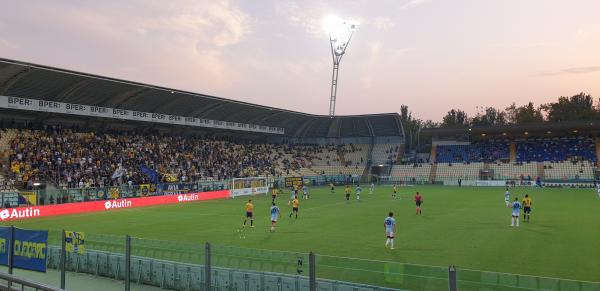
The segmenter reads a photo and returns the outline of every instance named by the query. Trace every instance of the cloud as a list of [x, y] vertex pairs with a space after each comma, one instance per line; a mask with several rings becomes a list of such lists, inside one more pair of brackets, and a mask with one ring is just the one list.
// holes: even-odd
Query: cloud
[[586, 67], [577, 67], [565, 69], [562, 70], [557, 72], [551, 72], [545, 73], [542, 75], [550, 76], [568, 74], [584, 74], [591, 73], [600, 72], [600, 66], [590, 66]]
[[386, 31], [391, 29], [396, 26], [395, 25], [395, 24], [390, 18], [386, 17], [378, 16], [373, 20], [373, 24], [375, 28], [381, 31]]
[[296, 1], [281, 1], [277, 3], [275, 8], [276, 14], [287, 19], [288, 23], [292, 26], [303, 30], [310, 35], [316, 37], [323, 37], [324, 33], [322, 27], [322, 19], [324, 16], [326, 10], [319, 2], [307, 4], [306, 3], [301, 7]]
[[[176, 5], [168, 1], [150, 0], [88, 2], [75, 4], [69, 2], [47, 3], [31, 6], [14, 1], [6, 8], [14, 13], [0, 20], [0, 34], [10, 42], [18, 44], [21, 48], [10, 57], [98, 74], [169, 86], [179, 87], [183, 89], [208, 91], [212, 89], [232, 86], [238, 74], [232, 65], [236, 61], [231, 58], [230, 47], [238, 45], [248, 38], [252, 31], [251, 18], [233, 0], [214, 0], [208, 1], [180, 0]], [[44, 43], [44, 59], [38, 59], [40, 54], [32, 54], [40, 43]], [[2, 26], [2, 22], [15, 24], [10, 27], [25, 27], [27, 31]], [[0, 47], [6, 46], [6, 42], [0, 42]]]
[[19, 48], [20, 47], [16, 44], [12, 42], [5, 39], [0, 38], [0, 48], [4, 48], [8, 50], [15, 50]]
[[409, 0], [409, 1], [401, 6], [400, 9], [408, 9], [416, 7], [426, 3], [431, 2], [431, 0]]

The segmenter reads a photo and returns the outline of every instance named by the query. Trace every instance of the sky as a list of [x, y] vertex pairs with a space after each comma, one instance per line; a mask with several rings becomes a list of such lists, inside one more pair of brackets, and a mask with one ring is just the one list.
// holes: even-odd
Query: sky
[[339, 1], [297, 0], [170, 0], [32, 0], [28, 1], [3, 1], [0, 22], [0, 57], [185, 90], [264, 105], [316, 114], [328, 114], [332, 64], [328, 35], [321, 25], [329, 14], [360, 22], [340, 66], [336, 111], [337, 115], [399, 112], [400, 105], [406, 104], [417, 118], [439, 120], [450, 108], [460, 108], [473, 115], [481, 105], [504, 108], [514, 102], [518, 105], [532, 101], [538, 105], [584, 91], [600, 98], [600, 0], [351, 0]]

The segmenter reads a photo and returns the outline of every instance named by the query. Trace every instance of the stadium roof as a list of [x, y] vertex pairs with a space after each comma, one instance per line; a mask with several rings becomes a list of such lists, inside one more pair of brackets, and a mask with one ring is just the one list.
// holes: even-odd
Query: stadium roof
[[184, 116], [215, 120], [261, 125], [284, 128], [286, 135], [296, 137], [340, 137], [363, 136], [404, 136], [398, 113], [328, 117], [323, 115], [315, 115], [259, 105], [191, 92], [106, 77], [94, 75], [0, 58], [0, 95], [87, 105]]
[[562, 137], [572, 135], [589, 135], [596, 136], [600, 135], [600, 120], [589, 120], [585, 121], [574, 121], [554, 122], [532, 123], [515, 125], [495, 126], [460, 127], [450, 128], [425, 128], [421, 131], [423, 135], [439, 138], [449, 138], [463, 136], [471, 136], [474, 138], [479, 138], [484, 137], [488, 138], [495, 137], [501, 138], [505, 137], [510, 138], [524, 138], [555, 137], [557, 136]]

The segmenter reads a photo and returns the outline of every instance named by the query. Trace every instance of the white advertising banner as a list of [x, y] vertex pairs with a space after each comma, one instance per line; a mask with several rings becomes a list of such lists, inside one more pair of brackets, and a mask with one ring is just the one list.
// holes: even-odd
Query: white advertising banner
[[0, 108], [58, 113], [85, 116], [99, 117], [126, 120], [140, 121], [181, 125], [214, 128], [220, 128], [234, 130], [280, 134], [284, 134], [284, 128], [271, 127], [249, 124], [202, 119], [191, 117], [137, 111], [122, 109], [59, 102], [16, 97], [0, 96]]

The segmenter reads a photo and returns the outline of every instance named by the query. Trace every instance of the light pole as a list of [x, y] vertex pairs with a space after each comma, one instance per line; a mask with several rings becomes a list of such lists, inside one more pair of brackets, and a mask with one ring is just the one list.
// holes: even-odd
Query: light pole
[[324, 21], [324, 26], [329, 34], [333, 63], [332, 81], [330, 102], [329, 109], [329, 116], [331, 117], [335, 116], [335, 111], [337, 88], [339, 66], [340, 62], [351, 39], [353, 33], [359, 25], [357, 22], [343, 20], [334, 16], [329, 16]]

